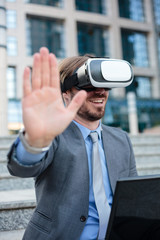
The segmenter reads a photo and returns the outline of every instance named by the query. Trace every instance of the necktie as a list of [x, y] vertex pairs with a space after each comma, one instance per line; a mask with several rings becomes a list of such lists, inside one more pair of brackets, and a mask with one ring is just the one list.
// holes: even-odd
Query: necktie
[[92, 162], [93, 182], [93, 189], [95, 201], [99, 217], [99, 228], [98, 239], [100, 240], [105, 239], [105, 236], [108, 223], [110, 214], [110, 207], [107, 201], [103, 181], [102, 170], [99, 152], [98, 141], [98, 133], [96, 132], [91, 132], [90, 135], [93, 143], [92, 158]]

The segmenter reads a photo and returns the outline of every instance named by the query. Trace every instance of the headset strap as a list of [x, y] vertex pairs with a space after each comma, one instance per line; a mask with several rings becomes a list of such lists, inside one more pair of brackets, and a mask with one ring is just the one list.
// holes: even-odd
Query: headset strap
[[79, 81], [78, 80], [77, 73], [76, 73], [72, 75], [66, 78], [65, 78], [63, 83], [61, 83], [61, 91], [64, 92], [65, 92], [70, 89], [74, 86], [78, 85]]

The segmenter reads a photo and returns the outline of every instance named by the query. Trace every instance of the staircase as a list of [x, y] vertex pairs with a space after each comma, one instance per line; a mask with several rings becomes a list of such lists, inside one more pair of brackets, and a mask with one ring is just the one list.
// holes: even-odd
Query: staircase
[[[11, 176], [8, 171], [6, 165], [6, 155], [11, 144], [14, 140], [16, 136], [10, 136], [6, 137], [0, 138], [0, 240], [21, 240], [23, 233], [32, 214], [35, 207], [34, 179], [23, 179]], [[138, 173], [140, 175], [145, 175], [160, 174], [160, 135], [155, 135], [141, 134], [137, 136], [130, 136], [131, 142], [132, 142], [135, 155]]]
[[11, 144], [15, 140], [16, 136], [11, 136], [7, 137], [0, 138], [0, 240], [21, 240], [25, 228], [32, 214], [35, 207], [34, 179], [23, 179], [16, 177], [11, 176], [8, 171], [6, 163], [7, 161], [6, 155]]
[[139, 175], [151, 175], [160, 174], [160, 135], [156, 135], [140, 134], [142, 135], [134, 136], [130, 136], [131, 141], [132, 143], [136, 161], [137, 169]]

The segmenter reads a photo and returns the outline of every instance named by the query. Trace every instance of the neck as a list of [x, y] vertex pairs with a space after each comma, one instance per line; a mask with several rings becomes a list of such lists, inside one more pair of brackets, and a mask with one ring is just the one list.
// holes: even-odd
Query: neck
[[82, 119], [77, 116], [74, 118], [74, 120], [83, 126], [91, 130], [95, 130], [99, 125], [99, 121], [101, 120], [92, 121], [90, 121], [83, 119]]

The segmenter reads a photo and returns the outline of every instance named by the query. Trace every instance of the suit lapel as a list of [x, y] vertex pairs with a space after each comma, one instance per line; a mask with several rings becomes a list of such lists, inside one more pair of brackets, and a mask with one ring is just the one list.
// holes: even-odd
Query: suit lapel
[[[118, 165], [114, 162], [118, 160], [114, 158], [114, 150], [115, 146], [114, 143], [113, 138], [109, 132], [105, 129], [102, 128], [102, 137], [104, 149], [108, 171], [110, 182], [113, 193], [114, 193], [117, 179], [118, 173], [118, 169], [114, 166]], [[105, 134], [103, 134], [103, 131], [105, 131]]]
[[89, 169], [88, 164], [87, 153], [84, 139], [83, 138], [82, 134], [80, 130], [73, 121], [68, 128], [72, 136], [75, 136], [74, 142], [75, 146], [74, 145], [72, 151], [76, 150], [75, 149], [75, 148], [77, 145], [76, 153], [77, 153], [76, 160], [76, 161], [79, 166], [77, 174], [77, 176], [80, 176], [80, 180], [82, 175], [83, 177], [82, 181], [85, 186], [85, 187], [83, 185], [83, 188], [88, 188], [87, 189], [89, 193]]

